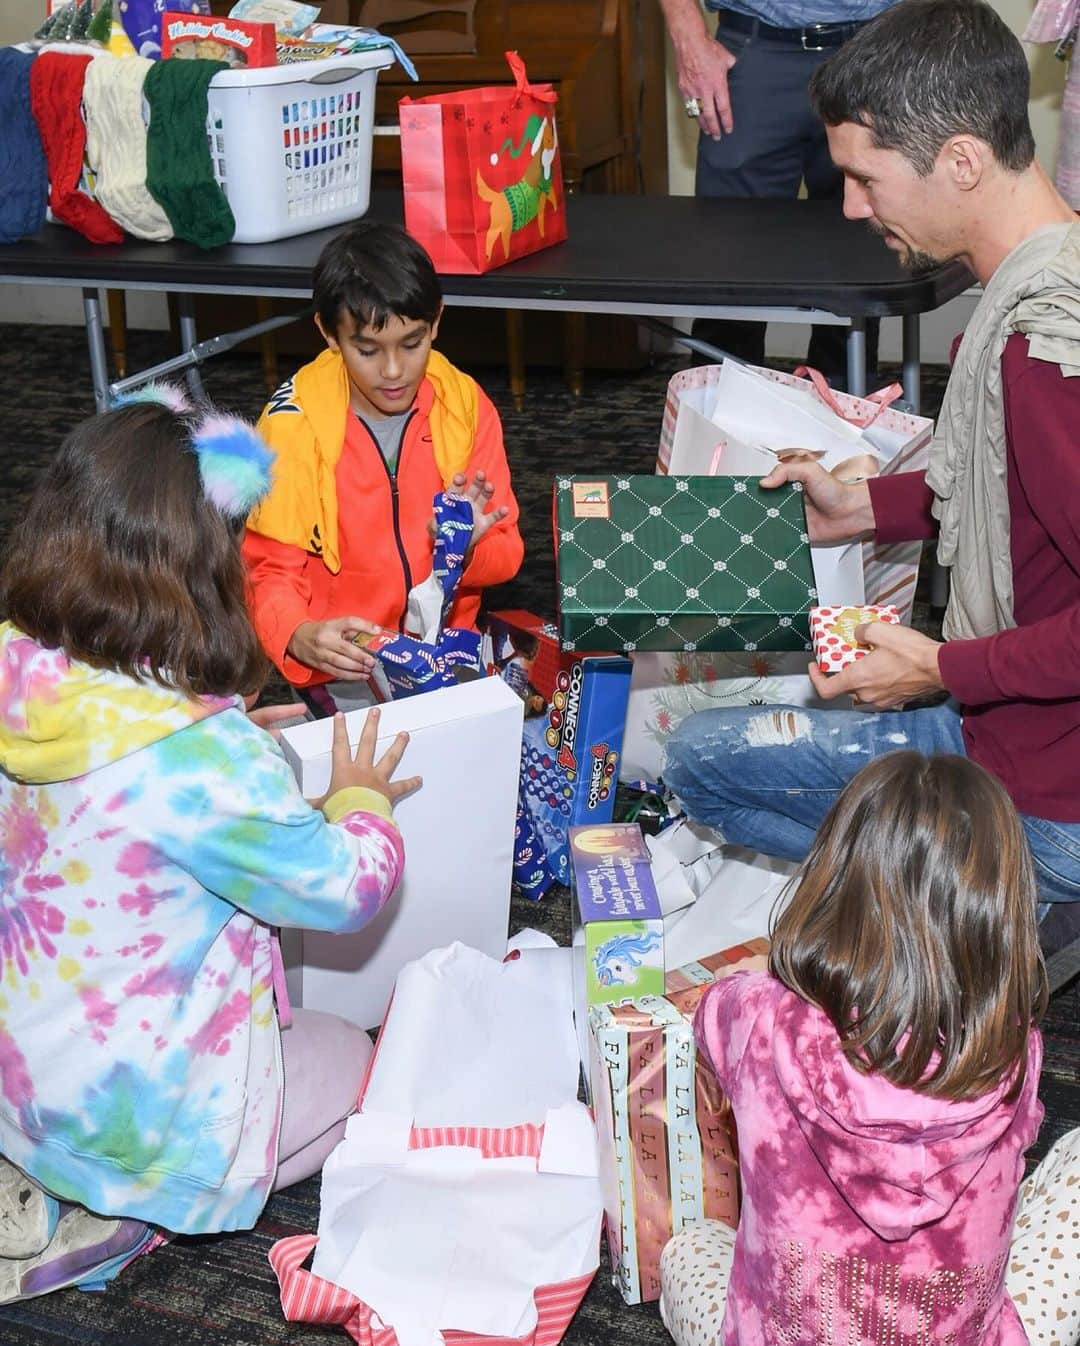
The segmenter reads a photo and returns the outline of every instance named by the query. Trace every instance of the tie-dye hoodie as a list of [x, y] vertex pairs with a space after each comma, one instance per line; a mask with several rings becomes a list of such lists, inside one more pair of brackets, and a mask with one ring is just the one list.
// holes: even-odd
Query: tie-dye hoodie
[[344, 790], [328, 803], [326, 816], [306, 804], [275, 741], [247, 719], [239, 698], [191, 700], [182, 693], [68, 660], [5, 623], [0, 634], [0, 1151], [56, 1195], [107, 1215], [136, 1217], [174, 1232], [208, 1232], [253, 1226], [266, 1200], [276, 1169], [282, 1090], [279, 1033], [274, 1005], [271, 925], [345, 931], [359, 929], [379, 911], [398, 882], [404, 858], [400, 837], [382, 795]]
[[718, 1345], [737, 1346], [1027, 1346], [1027, 1335], [1003, 1283], [1024, 1153], [1036, 1136], [1043, 1112], [1037, 1096], [1042, 1039], [1032, 1031], [1027, 1074], [1018, 1099], [1007, 1104], [1008, 1080], [980, 1099], [958, 1102], [935, 1099], [858, 1072], [847, 1062], [829, 1018], [767, 974], [746, 972], [716, 983], [700, 1003], [694, 1025], [698, 1041], [732, 1103], [739, 1136], [742, 1206], [726, 1309]]

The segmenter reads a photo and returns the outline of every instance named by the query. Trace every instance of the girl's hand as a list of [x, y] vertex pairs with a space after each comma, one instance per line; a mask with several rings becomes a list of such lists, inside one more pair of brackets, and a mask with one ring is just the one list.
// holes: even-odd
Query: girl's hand
[[408, 744], [409, 734], [399, 733], [381, 758], [376, 762], [375, 757], [380, 710], [373, 708], [367, 713], [354, 756], [350, 749], [344, 716], [340, 713], [334, 716], [331, 778], [327, 793], [321, 800], [311, 802], [319, 808], [336, 792], [351, 787], [363, 787], [381, 793], [391, 804], [422, 787], [422, 777], [414, 776], [394, 781], [390, 778], [398, 766]]
[[714, 979], [718, 981], [731, 976], [739, 972], [752, 971], [768, 971], [768, 955], [759, 954], [746, 957], [734, 963], [721, 968], [716, 973]]
[[293, 703], [281, 705], [270, 705], [258, 708], [252, 708], [247, 711], [247, 716], [251, 722], [271, 735], [276, 741], [280, 741], [280, 725], [287, 721], [303, 720], [304, 716], [303, 706]]

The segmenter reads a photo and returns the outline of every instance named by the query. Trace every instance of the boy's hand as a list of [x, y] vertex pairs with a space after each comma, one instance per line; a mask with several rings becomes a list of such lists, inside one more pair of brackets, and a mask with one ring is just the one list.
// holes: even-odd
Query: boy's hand
[[352, 787], [362, 787], [381, 793], [391, 804], [422, 786], [422, 777], [415, 776], [393, 781], [391, 777], [398, 766], [409, 741], [408, 733], [399, 733], [378, 762], [375, 757], [380, 711], [374, 707], [367, 713], [354, 756], [350, 749], [344, 716], [340, 713], [334, 715], [331, 777], [327, 794], [311, 804], [320, 809], [335, 792]]
[[839, 481], [817, 463], [790, 460], [779, 463], [759, 484], [766, 489], [778, 487], [784, 483], [797, 481], [803, 483], [809, 539], [813, 543], [827, 543], [849, 540], [873, 531], [875, 524], [868, 487], [865, 481], [851, 483]]
[[486, 477], [483, 471], [478, 470], [470, 483], [464, 473], [457, 473], [449, 486], [452, 491], [470, 501], [473, 509], [473, 531], [466, 554], [466, 558], [489, 531], [494, 526], [508, 515], [510, 509], [505, 505], [492, 509], [491, 502], [495, 487]]
[[362, 618], [347, 616], [323, 621], [309, 621], [301, 623], [294, 632], [287, 647], [289, 656], [308, 667], [346, 681], [368, 681], [375, 662], [374, 656], [354, 643], [356, 636], [380, 634], [380, 628]]

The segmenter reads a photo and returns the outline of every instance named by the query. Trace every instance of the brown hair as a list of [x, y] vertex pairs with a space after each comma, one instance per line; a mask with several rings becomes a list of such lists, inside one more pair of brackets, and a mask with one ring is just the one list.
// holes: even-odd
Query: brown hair
[[775, 925], [769, 970], [795, 993], [820, 1007], [836, 1027], [849, 1062], [864, 1073], [881, 1075], [894, 1084], [942, 1099], [971, 1099], [1012, 1078], [1010, 1097], [1016, 1097], [1025, 1077], [1029, 1029], [1045, 1010], [1048, 984], [1037, 938], [1035, 876], [1017, 811], [1000, 783], [964, 757], [903, 751], [884, 755], [860, 771], [841, 793], [817, 835], [791, 901]]
[[244, 569], [234, 528], [205, 497], [188, 419], [163, 405], [149, 402], [128, 405], [82, 422], [68, 436], [38, 484], [27, 511], [13, 532], [0, 578], [0, 592], [10, 620], [38, 642], [91, 665], [177, 687], [190, 695], [252, 693], [260, 687], [268, 667], [247, 613]]

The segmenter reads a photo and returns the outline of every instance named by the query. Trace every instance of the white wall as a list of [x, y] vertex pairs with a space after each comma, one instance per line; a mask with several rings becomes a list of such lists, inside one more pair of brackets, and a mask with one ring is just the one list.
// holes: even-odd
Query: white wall
[[[1066, 66], [1054, 57], [1051, 45], [1028, 47], [1032, 77], [1031, 120], [1040, 159], [1052, 171], [1056, 156]], [[668, 46], [668, 123], [669, 185], [673, 195], [693, 194], [696, 124], [685, 115], [674, 78], [674, 62], [669, 41]], [[922, 323], [923, 360], [929, 363], [945, 362], [952, 339], [965, 326], [976, 301], [971, 296], [962, 296], [936, 312], [925, 316]], [[769, 330], [769, 351], [773, 356], [804, 357], [810, 327], [773, 324]], [[1034, 0], [995, 0], [995, 7], [1018, 36], [1024, 30], [1034, 7]], [[901, 322], [897, 319], [882, 323], [881, 358], [892, 361], [900, 358]]]

